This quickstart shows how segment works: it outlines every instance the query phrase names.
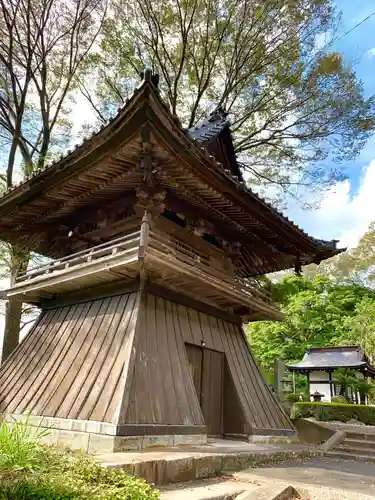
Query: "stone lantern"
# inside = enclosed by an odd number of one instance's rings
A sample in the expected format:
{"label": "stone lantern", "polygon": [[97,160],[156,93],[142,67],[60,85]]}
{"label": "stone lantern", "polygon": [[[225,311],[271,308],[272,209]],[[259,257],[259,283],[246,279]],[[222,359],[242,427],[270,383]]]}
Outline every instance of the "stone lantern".
{"label": "stone lantern", "polygon": [[322,397],[324,397],[324,394],[322,394],[317,391],[314,392],[314,393],[309,396],[312,396],[315,403],[316,402],[320,402],[322,401]]}

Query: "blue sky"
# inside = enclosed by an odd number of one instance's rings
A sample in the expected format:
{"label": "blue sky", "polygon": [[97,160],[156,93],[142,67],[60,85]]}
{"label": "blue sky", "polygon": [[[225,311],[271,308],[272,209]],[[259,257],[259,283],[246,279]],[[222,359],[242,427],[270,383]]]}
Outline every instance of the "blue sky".
{"label": "blue sky", "polygon": [[[370,222],[375,221],[375,189],[373,196],[372,192],[375,186],[375,133],[356,160],[345,164],[345,171],[348,177],[348,181],[337,184],[324,197],[321,208],[313,212],[304,212],[292,203],[287,212],[288,216],[313,236],[328,239],[339,239],[342,246],[355,246],[359,238],[366,230]],[[366,97],[375,94],[375,16],[374,16],[337,42],[336,47],[350,61],[354,64],[358,77],[362,80]],[[336,0],[337,7],[342,13],[342,30],[343,35],[375,10],[375,0]]]}

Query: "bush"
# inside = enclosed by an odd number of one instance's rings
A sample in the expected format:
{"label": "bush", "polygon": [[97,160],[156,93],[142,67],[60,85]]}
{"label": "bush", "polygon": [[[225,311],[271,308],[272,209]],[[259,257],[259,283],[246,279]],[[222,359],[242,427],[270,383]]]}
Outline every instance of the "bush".
{"label": "bush", "polygon": [[299,400],[299,394],[294,393],[290,393],[285,395],[285,400],[291,402],[298,402]]}
{"label": "bush", "polygon": [[141,478],[130,476],[122,470],[108,469],[103,468],[84,454],[73,452],[42,444],[39,439],[42,433],[29,425],[29,423],[15,422],[12,427],[3,423],[0,426],[0,500],[119,500],[158,500],[159,492],[151,487]]}
{"label": "bush", "polygon": [[347,399],[344,396],[338,395],[331,397],[331,403],[348,403]]}
{"label": "bush", "polygon": [[345,422],[354,419],[368,425],[375,425],[375,407],[364,405],[359,405],[344,403],[311,403],[299,402],[294,404],[291,413],[291,419],[302,418],[314,418],[318,420],[335,421],[340,421]]}

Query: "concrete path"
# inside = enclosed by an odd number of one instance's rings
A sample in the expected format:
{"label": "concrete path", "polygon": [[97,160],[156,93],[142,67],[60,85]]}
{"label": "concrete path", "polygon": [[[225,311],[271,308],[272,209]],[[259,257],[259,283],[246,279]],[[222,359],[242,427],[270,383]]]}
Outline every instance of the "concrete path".
{"label": "concrete path", "polygon": [[293,486],[297,489],[301,488],[309,491],[308,499],[333,500],[344,500],[375,499],[375,464],[370,464],[351,461],[324,459],[291,462],[283,464],[277,464],[271,467],[262,467],[254,469],[248,469],[234,475],[241,482],[247,481],[272,484],[288,484]]}

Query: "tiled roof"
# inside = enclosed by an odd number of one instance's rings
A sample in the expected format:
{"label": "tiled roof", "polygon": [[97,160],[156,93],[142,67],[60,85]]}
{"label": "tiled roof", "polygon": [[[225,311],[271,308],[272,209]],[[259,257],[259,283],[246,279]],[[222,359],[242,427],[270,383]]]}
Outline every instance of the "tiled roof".
{"label": "tiled roof", "polygon": [[202,122],[191,128],[187,130],[188,135],[199,143],[203,144],[211,140],[217,136],[225,127],[230,125],[227,119],[227,114],[220,108],[219,108],[213,112],[208,119]]}
{"label": "tiled roof", "polygon": [[[116,115],[108,120],[106,124],[102,124],[91,136],[86,138],[72,150],[69,150],[51,163],[44,165],[42,169],[37,169],[25,180],[7,189],[0,198],[0,201],[5,198],[11,193],[28,188],[29,181],[38,182],[40,178],[50,175],[54,170],[58,171],[63,170],[72,157],[78,156],[82,153],[108,128],[115,122],[121,119],[122,115],[126,112],[128,107],[142,91],[145,85],[149,85],[158,92],[158,91],[146,70],[146,76],[142,85],[135,90],[132,96],[128,99],[123,107],[118,109]],[[174,120],[181,132],[196,144],[206,154],[209,159],[222,167],[203,145],[227,126],[230,132],[229,122],[226,117],[226,113],[220,108],[213,112],[209,118],[196,126],[187,130],[183,130],[178,120]],[[276,216],[296,229],[303,235],[318,244],[336,251],[336,240],[329,241],[321,240],[312,237],[286,216],[275,208],[249,188],[243,178],[235,175],[229,170],[225,170],[224,175],[240,189],[252,198],[263,204],[265,208],[272,211]],[[167,104],[159,97],[159,101],[169,113]]]}
{"label": "tiled roof", "polygon": [[311,348],[306,352],[302,360],[298,363],[285,365],[287,368],[293,371],[299,371],[315,369],[353,368],[357,368],[364,367],[368,365],[363,349],[358,346],[342,347]]}

